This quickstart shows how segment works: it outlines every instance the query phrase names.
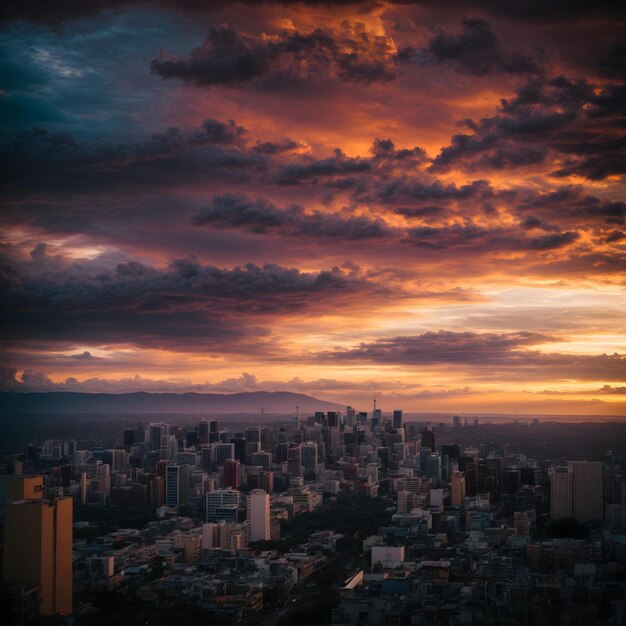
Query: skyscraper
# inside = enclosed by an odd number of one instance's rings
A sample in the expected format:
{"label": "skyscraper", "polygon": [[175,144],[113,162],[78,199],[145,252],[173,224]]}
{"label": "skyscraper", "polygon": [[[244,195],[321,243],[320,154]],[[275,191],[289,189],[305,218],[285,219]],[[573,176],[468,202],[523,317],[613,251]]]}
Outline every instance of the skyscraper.
{"label": "skyscraper", "polygon": [[200,445],[209,443],[209,424],[210,423],[203,419],[198,422],[198,441]]}
{"label": "skyscraper", "polygon": [[465,480],[463,473],[456,471],[452,474],[451,485],[451,501],[452,505],[457,506],[463,506],[466,493]]}
{"label": "skyscraper", "polygon": [[182,506],[188,503],[189,495],[189,487],[190,465],[174,465],[170,464],[166,468],[165,495],[165,504],[169,507],[177,507]]}
{"label": "skyscraper", "polygon": [[553,520],[572,517],[583,523],[603,518],[602,473],[602,462],[570,461],[567,467],[559,467],[553,468],[550,478],[551,486],[551,514]]}
{"label": "skyscraper", "polygon": [[572,516],[581,523],[585,523],[594,520],[603,519],[602,471],[602,463],[598,461],[594,462],[582,461],[570,461],[570,466],[572,473]]}
{"label": "skyscraper", "polygon": [[399,429],[403,427],[403,414],[402,410],[394,410],[393,413],[393,424],[392,424],[394,429]]}
{"label": "skyscraper", "polygon": [[270,495],[263,490],[259,489],[253,489],[248,495],[247,506],[248,542],[270,540]]}
{"label": "skyscraper", "polygon": [[240,461],[232,459],[226,459],[223,464],[222,479],[222,485],[225,489],[229,487],[236,489],[241,485],[241,478]]}
{"label": "skyscraper", "polygon": [[555,467],[550,476],[551,512],[552,520],[557,520],[563,518],[572,518],[572,479],[573,475],[568,467]]}
{"label": "skyscraper", "polygon": [[33,587],[39,587],[40,598],[39,615],[70,614],[72,610],[72,509],[73,501],[71,497],[65,497],[54,500],[22,500],[11,502],[6,506],[3,572],[4,582]]}

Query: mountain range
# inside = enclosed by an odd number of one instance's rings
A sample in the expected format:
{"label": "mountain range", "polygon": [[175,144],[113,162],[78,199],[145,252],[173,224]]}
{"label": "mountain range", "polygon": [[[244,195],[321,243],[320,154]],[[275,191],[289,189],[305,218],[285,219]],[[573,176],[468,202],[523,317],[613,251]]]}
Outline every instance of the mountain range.
{"label": "mountain range", "polygon": [[317,411],[341,410],[346,408],[331,402],[323,401],[307,395],[281,391],[271,392],[260,391],[228,394],[174,393],[152,393],[142,392],[115,394],[66,392],[0,392],[0,414],[31,413],[60,414],[84,413],[135,414],[149,413],[214,414],[260,413],[262,408],[267,414],[295,414],[298,406],[301,414]]}

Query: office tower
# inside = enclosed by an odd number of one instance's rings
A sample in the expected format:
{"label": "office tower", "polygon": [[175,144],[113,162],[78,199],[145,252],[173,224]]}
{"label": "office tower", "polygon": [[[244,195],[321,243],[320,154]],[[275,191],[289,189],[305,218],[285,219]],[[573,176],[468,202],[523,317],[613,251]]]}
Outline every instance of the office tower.
{"label": "office tower", "polygon": [[552,470],[550,478],[551,508],[551,516],[553,520],[572,517],[572,480],[573,476],[569,467],[557,467]]}
{"label": "office tower", "polygon": [[136,430],[135,440],[135,444],[141,444],[146,442],[146,429],[140,421]]}
{"label": "office tower", "polygon": [[177,507],[187,505],[189,497],[189,487],[190,465],[175,465],[171,464],[166,467],[165,496],[165,504],[169,507]]}
{"label": "office tower", "polygon": [[323,424],[325,420],[325,413],[323,412],[318,411],[314,413],[314,422],[317,424]]}
{"label": "office tower", "polygon": [[313,442],[307,442],[300,445],[300,451],[301,464],[303,467],[305,472],[317,472],[318,447],[317,444]]}
{"label": "office tower", "polygon": [[271,453],[262,451],[251,454],[251,465],[256,466],[261,466],[264,470],[268,471],[271,469],[272,461],[272,457]]}
{"label": "office tower", "polygon": [[602,462],[570,461],[569,466],[572,473],[572,516],[581,523],[603,519],[602,472]]}
{"label": "office tower", "polygon": [[249,542],[270,540],[270,495],[263,490],[259,489],[254,489],[248,494],[247,505],[247,529]]}
{"label": "office tower", "polygon": [[2,513],[3,509],[7,502],[14,500],[33,500],[42,499],[44,492],[44,477],[41,475],[29,477],[21,475],[0,475],[0,513]]}
{"label": "office tower", "polygon": [[219,441],[221,439],[219,438],[218,421],[216,420],[209,420],[209,431],[208,435],[209,439],[208,438],[209,443],[214,443]]}
{"label": "office tower", "polygon": [[377,455],[380,462],[381,468],[386,469],[389,467],[390,457],[390,453],[389,448],[385,447],[379,447],[377,451]]}
{"label": "office tower", "polygon": [[301,451],[300,446],[293,446],[288,449],[288,471],[289,475],[294,476],[300,476],[302,471],[301,466]]}
{"label": "office tower", "polygon": [[425,426],[421,434],[421,448],[428,447],[433,453],[436,448],[435,430],[430,430]]}
{"label": "office tower", "polygon": [[149,441],[151,450],[160,450],[161,446],[162,439],[166,433],[166,428],[164,424],[159,423],[155,423],[149,425]]}
{"label": "office tower", "polygon": [[269,427],[264,427],[261,431],[261,447],[262,451],[269,452],[273,451],[274,445],[274,429]]}
{"label": "office tower", "polygon": [[222,520],[226,521],[226,517],[232,518],[234,513],[234,520],[229,520],[237,522],[237,511],[239,503],[240,491],[229,488],[226,489],[220,489],[212,491],[206,494],[206,522],[212,522]]}
{"label": "office tower", "polygon": [[452,505],[457,506],[462,506],[464,503],[466,492],[465,479],[464,474],[458,471],[455,471],[452,476],[451,485],[451,501]]}
{"label": "office tower", "polygon": [[197,448],[200,446],[199,439],[199,435],[197,431],[188,431],[185,436],[185,449],[193,448]]}
{"label": "office tower", "polygon": [[279,442],[276,447],[276,454],[275,459],[278,464],[282,463],[287,462],[288,456],[289,444],[286,442]]}
{"label": "office tower", "polygon": [[351,406],[347,406],[346,408],[345,425],[350,426],[354,426],[356,422],[356,414],[355,409]]}
{"label": "office tower", "polygon": [[71,497],[64,497],[53,500],[21,500],[8,503],[6,507],[3,570],[3,578],[6,583],[20,585],[30,588],[39,587],[40,600],[39,615],[72,614],[72,507],[73,501]]}
{"label": "office tower", "polygon": [[403,427],[403,414],[402,410],[394,410],[393,412],[392,423],[394,429],[399,429]]}
{"label": "office tower", "polygon": [[245,432],[245,438],[247,442],[254,442],[261,443],[261,427],[248,427]]}
{"label": "office tower", "polygon": [[198,423],[197,431],[198,441],[200,445],[209,443],[209,424],[206,420],[202,419]]}
{"label": "office tower", "polygon": [[372,413],[372,417],[371,424],[372,431],[376,431],[380,428],[382,420],[382,413],[380,409],[375,408]]}
{"label": "office tower", "polygon": [[339,426],[339,412],[329,411],[326,418],[328,427],[331,428],[338,428]]}
{"label": "office tower", "polygon": [[135,429],[125,429],[123,432],[123,443],[126,448],[130,448],[135,442],[136,433]]}
{"label": "office tower", "polygon": [[227,459],[235,459],[235,451],[234,444],[230,443],[216,443],[211,445],[213,446],[214,454],[213,460],[216,468],[221,467]]}
{"label": "office tower", "polygon": [[[478,491],[481,492],[485,491],[490,493],[491,501],[495,503],[499,502],[500,497],[502,469],[502,459],[499,457],[491,457],[486,459],[484,463],[487,469],[486,471],[482,472],[479,469],[478,484]],[[487,482],[483,485],[481,485],[481,478],[486,478]]]}
{"label": "office tower", "polygon": [[230,438],[230,443],[232,443],[234,447],[234,458],[245,464],[246,450],[246,439],[241,437]]}
{"label": "office tower", "polygon": [[224,461],[222,475],[222,484],[223,488],[229,488],[237,489],[241,483],[241,476],[240,461],[232,459],[228,459]]}
{"label": "office tower", "polygon": [[520,470],[514,469],[508,469],[503,472],[502,477],[502,493],[507,494],[516,494],[519,490],[521,486],[521,474]]}
{"label": "office tower", "polygon": [[[464,471],[466,490],[466,494],[469,496],[477,496],[477,462],[472,458],[470,458],[464,462]],[[462,471],[462,466],[460,461],[459,464],[459,470]],[[466,458],[467,457],[462,457],[461,461]]]}
{"label": "office tower", "polygon": [[457,461],[461,458],[461,448],[459,444],[451,444],[447,445],[441,445],[441,456],[447,456],[449,460],[453,459]]}
{"label": "office tower", "polygon": [[456,428],[460,428],[461,426],[461,420],[460,416],[456,415],[454,416],[453,417],[453,427]]}

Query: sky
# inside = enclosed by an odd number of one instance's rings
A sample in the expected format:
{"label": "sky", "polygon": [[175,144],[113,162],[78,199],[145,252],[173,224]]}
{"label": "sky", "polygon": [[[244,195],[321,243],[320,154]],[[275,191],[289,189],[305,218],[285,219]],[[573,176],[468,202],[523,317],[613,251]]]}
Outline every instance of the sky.
{"label": "sky", "polygon": [[186,392],[295,391],[369,411],[375,392],[382,410],[626,416],[626,7],[623,3],[546,0],[495,2],[480,0],[251,2],[94,0],[23,1],[4,11],[0,37],[0,151],[3,164],[3,209],[0,217],[1,347],[0,388],[5,391]]}

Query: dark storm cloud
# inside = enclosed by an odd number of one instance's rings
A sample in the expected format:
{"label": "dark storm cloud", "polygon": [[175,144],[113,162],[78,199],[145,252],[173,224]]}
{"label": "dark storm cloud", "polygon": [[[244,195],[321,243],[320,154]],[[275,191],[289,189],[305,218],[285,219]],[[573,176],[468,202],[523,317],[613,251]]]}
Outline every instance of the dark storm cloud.
{"label": "dark storm cloud", "polygon": [[[188,346],[211,339],[225,345],[231,343],[241,350],[240,341],[268,334],[256,321],[314,309],[329,299],[345,303],[366,293],[386,291],[354,270],[333,269],[310,273],[270,264],[260,267],[253,264],[227,269],[201,264],[193,258],[173,260],[167,268],[154,268],[134,261],[120,264],[106,272],[88,262],[47,261],[46,257],[26,262],[14,262],[13,272],[18,279],[12,288],[5,291],[2,337],[10,341],[43,340],[78,342],[127,343],[157,347],[183,345]],[[89,357],[74,355],[82,359]]]}
{"label": "dark storm cloud", "polygon": [[486,228],[473,224],[455,225],[436,227],[421,226],[407,229],[405,242],[413,246],[428,250],[456,250],[460,252],[464,249],[479,249],[482,253],[531,250],[538,251],[546,251],[565,247],[578,240],[579,234],[573,231],[547,234],[539,236],[528,236],[523,233],[513,229],[495,228]]}
{"label": "dark storm cloud", "polygon": [[454,332],[442,330],[419,335],[391,337],[360,344],[355,348],[346,348],[315,355],[324,360],[331,360],[405,366],[421,366],[444,365],[474,368],[486,377],[488,370],[509,371],[510,376],[558,378],[589,380],[623,380],[626,375],[626,355],[582,355],[538,352],[527,348],[537,344],[555,341],[554,337],[532,332],[493,333]]}
{"label": "dark storm cloud", "polygon": [[231,121],[225,123],[208,118],[198,128],[186,129],[171,127],[162,132],[154,133],[144,141],[121,142],[78,140],[69,133],[52,131],[38,126],[3,137],[0,141],[0,158],[4,167],[7,189],[12,194],[26,194],[46,190],[70,193],[110,190],[116,187],[143,187],[185,183],[194,178],[242,179],[250,172],[265,168],[265,157],[245,148],[245,129]]}
{"label": "dark storm cloud", "polygon": [[319,28],[307,33],[288,31],[272,36],[257,36],[244,33],[231,26],[224,25],[210,30],[204,45],[193,50],[188,58],[182,59],[163,55],[151,62],[152,71],[165,79],[179,79],[199,86],[208,87],[217,85],[238,86],[251,82],[297,79],[313,79],[335,77],[345,82],[367,83],[392,79],[392,46],[389,39],[366,32],[363,27],[345,25],[343,31],[335,32]]}
{"label": "dark storm cloud", "polygon": [[[493,197],[494,193],[489,181],[483,180],[476,180],[464,185],[457,185],[453,183],[446,184],[436,179],[425,176],[423,178],[399,176],[389,181],[383,181],[382,185],[374,190],[376,200],[385,204],[390,204],[412,202],[426,203],[452,201],[476,200],[485,201]],[[370,195],[369,200],[374,199]]]}
{"label": "dark storm cloud", "polygon": [[483,19],[466,17],[461,20],[461,33],[440,32],[431,40],[426,48],[417,50],[409,47],[400,50],[398,56],[399,62],[415,61],[419,64],[429,63],[448,64],[460,72],[480,76],[503,73],[516,74],[541,74],[544,70],[544,60],[542,51],[536,51],[532,54],[521,52],[510,52],[506,51],[489,23]]}
{"label": "dark storm cloud", "polygon": [[[495,2],[491,0],[449,0],[445,3],[448,8],[466,11],[479,11],[502,18],[524,22],[555,23],[566,23],[588,18],[607,18],[613,20],[626,20],[626,9],[622,3],[614,0],[596,0],[592,3],[587,0],[510,0],[504,2]],[[13,2],[4,8],[1,16],[3,20],[21,19],[39,22],[56,22],[75,19],[96,14],[101,11],[145,2],[141,0],[56,0],[52,2],[45,0],[23,0],[19,2]],[[231,3],[224,0],[158,0],[156,4],[181,11],[213,11],[222,9],[233,4],[259,6],[263,5],[294,6],[302,5],[334,7],[344,5],[366,10],[377,7],[380,3],[375,0],[237,0]],[[440,0],[390,0],[389,4],[406,5],[431,5],[438,9],[441,5]]]}
{"label": "dark storm cloud", "polygon": [[276,183],[284,185],[294,185],[315,183],[321,178],[355,175],[370,171],[373,167],[370,159],[348,157],[337,149],[333,157],[317,160],[309,158],[299,163],[287,164],[280,168],[276,176]]}
{"label": "dark storm cloud", "polygon": [[544,164],[549,168],[557,157],[562,163],[552,173],[556,176],[576,175],[599,181],[611,175],[626,173],[626,85],[608,85],[596,87],[583,80],[573,81],[564,77],[552,79],[531,81],[518,89],[515,98],[503,101],[496,115],[468,124],[474,134],[461,133],[454,135],[449,146],[443,148],[433,162],[432,171],[446,171],[452,167],[470,170],[505,169]]}
{"label": "dark storm cloud", "polygon": [[605,52],[601,54],[597,62],[597,69],[603,74],[610,77],[618,79],[623,79],[626,74],[626,39],[618,42],[613,43]]}
{"label": "dark storm cloud", "polygon": [[539,216],[545,220],[562,224],[601,225],[622,224],[626,223],[626,204],[622,201],[613,201],[599,198],[588,193],[581,185],[565,185],[554,190],[542,193],[522,190],[517,190],[504,195],[510,202],[510,206],[522,217],[532,213],[526,218],[525,224],[537,227],[541,225],[533,222]]}
{"label": "dark storm cloud", "polygon": [[304,237],[351,240],[378,239],[390,235],[391,231],[382,219],[336,213],[329,214],[316,211],[306,212],[303,206],[297,205],[281,208],[263,199],[252,200],[241,194],[228,194],[220,196],[215,196],[207,206],[192,219],[195,225],[209,225],[215,228],[241,229],[256,233],[275,233],[283,237]]}
{"label": "dark storm cloud", "polygon": [[398,364],[424,364],[447,363],[472,364],[480,362],[494,364],[507,360],[511,352],[527,346],[554,340],[551,336],[534,332],[494,333],[455,332],[440,330],[436,332],[428,332],[421,335],[403,336],[381,339],[368,343],[361,343],[358,347],[350,349],[339,349],[325,355],[338,360],[354,360]]}

